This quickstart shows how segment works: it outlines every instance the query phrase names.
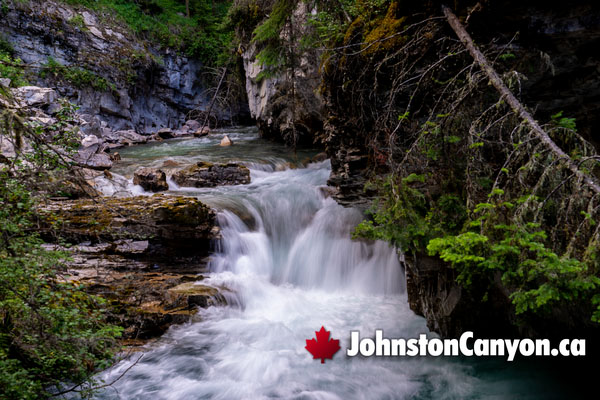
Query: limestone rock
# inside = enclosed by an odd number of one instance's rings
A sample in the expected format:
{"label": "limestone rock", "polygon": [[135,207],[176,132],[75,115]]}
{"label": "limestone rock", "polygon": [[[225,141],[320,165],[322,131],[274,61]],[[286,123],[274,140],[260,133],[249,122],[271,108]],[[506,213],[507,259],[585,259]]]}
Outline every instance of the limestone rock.
{"label": "limestone rock", "polygon": [[220,146],[224,146],[223,147],[232,145],[233,143],[229,137],[227,136],[229,135],[225,135],[225,137],[221,140],[220,145]]}
{"label": "limestone rock", "polygon": [[226,303],[224,299],[217,289],[213,287],[199,284],[196,282],[186,282],[167,290],[167,295],[166,297],[171,303],[180,304],[189,308],[196,307],[207,307],[211,305]]}
{"label": "limestone rock", "polygon": [[98,149],[98,145],[96,144],[90,146],[86,148],[80,149],[78,152],[73,158],[81,167],[93,169],[98,170],[104,170],[112,168],[112,162],[110,158],[107,154],[103,153],[95,153]]}
{"label": "limestone rock", "polygon": [[246,184],[250,183],[250,172],[247,167],[235,163],[223,164],[215,164],[204,162],[200,162],[196,164],[178,171],[171,177],[178,185],[186,187],[213,187],[221,185],[229,185]]}
{"label": "limestone rock", "polygon": [[115,134],[119,136],[121,142],[127,142],[131,144],[140,144],[145,143],[148,141],[148,137],[146,137],[137,133],[133,130],[124,130],[120,131],[116,131]]}
{"label": "limestone rock", "polygon": [[134,174],[133,183],[141,186],[145,190],[155,192],[165,191],[169,189],[168,185],[166,181],[166,175],[162,170],[153,168],[143,167],[136,170]]}
{"label": "limestone rock", "polygon": [[24,86],[14,89],[13,88],[13,93],[17,99],[21,100],[25,105],[30,106],[39,106],[48,105],[56,101],[58,97],[56,91],[50,88],[45,88],[34,86]]}
{"label": "limestone rock", "polygon": [[100,141],[97,136],[92,135],[88,135],[82,139],[81,144],[84,147],[89,147],[93,145],[96,145],[100,143]]}
{"label": "limestone rock", "polygon": [[[105,198],[95,201],[84,199],[71,201],[51,202],[41,207],[39,211],[43,224],[58,229],[63,238],[73,243],[79,243],[89,240],[112,242],[127,239],[138,241],[149,240],[149,254],[155,254],[155,258],[164,257],[181,256],[185,254],[208,254],[211,240],[219,233],[213,229],[216,225],[214,211],[194,197],[155,195],[120,198]],[[61,222],[55,226],[57,220]]]}
{"label": "limestone rock", "polygon": [[188,120],[182,128],[183,131],[184,129],[188,131],[194,132],[200,128],[201,126],[200,122],[199,122],[196,120]]}

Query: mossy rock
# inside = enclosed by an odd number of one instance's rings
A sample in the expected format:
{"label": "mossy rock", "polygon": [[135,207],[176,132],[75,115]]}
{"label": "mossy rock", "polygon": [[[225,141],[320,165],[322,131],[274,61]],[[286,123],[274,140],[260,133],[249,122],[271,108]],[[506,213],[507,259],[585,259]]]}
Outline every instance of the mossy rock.
{"label": "mossy rock", "polygon": [[49,234],[47,239],[52,239],[56,234],[70,242],[79,243],[90,240],[95,241],[113,242],[124,239],[149,240],[151,245],[160,249],[177,251],[185,248],[204,253],[208,252],[211,240],[219,233],[216,225],[215,212],[196,198],[179,196],[156,195],[124,198],[100,198],[96,200],[84,199],[69,201],[52,202],[43,206],[39,210],[43,232]]}

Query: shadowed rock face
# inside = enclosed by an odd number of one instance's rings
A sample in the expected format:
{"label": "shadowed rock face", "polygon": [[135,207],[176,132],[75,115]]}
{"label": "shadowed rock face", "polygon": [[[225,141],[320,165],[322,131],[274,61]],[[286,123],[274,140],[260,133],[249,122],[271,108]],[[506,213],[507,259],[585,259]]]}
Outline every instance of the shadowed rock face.
{"label": "shadowed rock face", "polygon": [[235,163],[223,164],[215,164],[204,162],[199,163],[183,169],[173,174],[172,178],[179,186],[192,187],[214,187],[220,185],[229,185],[246,184],[250,183],[250,172],[248,168]]}

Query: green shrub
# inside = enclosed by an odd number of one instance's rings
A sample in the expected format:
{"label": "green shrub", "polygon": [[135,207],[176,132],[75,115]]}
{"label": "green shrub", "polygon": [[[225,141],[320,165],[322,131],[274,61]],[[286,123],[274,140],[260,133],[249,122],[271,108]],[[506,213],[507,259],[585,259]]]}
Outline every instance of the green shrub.
{"label": "green shrub", "polygon": [[[0,161],[0,398],[15,399],[37,399],[50,397],[48,390],[58,390],[66,384],[73,385],[85,383],[87,388],[94,384],[90,377],[99,370],[108,367],[119,347],[116,339],[122,330],[105,322],[106,302],[99,297],[88,295],[79,283],[64,279],[66,254],[44,248],[41,238],[36,234],[37,218],[36,206],[44,195],[38,188],[39,184],[48,181],[49,171],[70,167],[63,161],[64,154],[73,151],[72,131],[65,130],[75,111],[68,103],[57,115],[58,122],[51,127],[29,126],[23,122],[23,116],[3,107],[0,101],[0,134],[3,140],[13,142],[17,149],[27,140],[32,149],[27,152],[18,151],[16,159],[6,162]],[[55,146],[64,149],[59,153],[54,150]]]}

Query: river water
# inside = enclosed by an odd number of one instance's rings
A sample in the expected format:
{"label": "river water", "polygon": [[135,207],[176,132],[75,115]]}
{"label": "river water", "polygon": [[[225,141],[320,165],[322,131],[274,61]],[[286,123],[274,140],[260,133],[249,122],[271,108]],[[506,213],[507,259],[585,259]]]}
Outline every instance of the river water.
{"label": "river water", "polygon": [[[205,138],[178,140],[120,150],[123,160],[112,171],[129,179],[137,166],[162,166],[166,160],[186,165],[198,160],[242,162],[251,169],[251,184],[207,189],[177,188],[172,181],[170,193],[194,195],[219,210],[218,218],[222,229],[222,240],[211,259],[204,284],[227,289],[228,305],[202,309],[191,323],[172,327],[158,342],[148,345],[141,360],[113,385],[96,395],[102,399],[486,399],[505,399],[563,398],[563,387],[535,368],[496,360],[478,360],[446,357],[350,358],[345,355],[351,330],[360,330],[365,336],[383,328],[386,337],[416,337],[428,331],[423,318],[417,316],[408,308],[403,275],[395,249],[382,242],[353,241],[350,237],[353,228],[362,218],[358,211],[341,207],[322,193],[331,169],[328,161],[302,166],[298,163],[315,152],[293,154],[282,146],[260,140],[254,128],[227,131],[234,141],[234,146],[222,148],[217,145],[225,132],[216,132]],[[323,324],[339,340],[342,349],[323,365],[305,350],[305,340],[312,338]],[[139,355],[135,354],[99,376],[108,383],[121,375]],[[129,182],[122,190],[140,194],[144,192]]]}

